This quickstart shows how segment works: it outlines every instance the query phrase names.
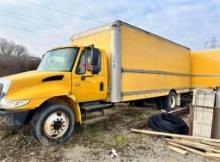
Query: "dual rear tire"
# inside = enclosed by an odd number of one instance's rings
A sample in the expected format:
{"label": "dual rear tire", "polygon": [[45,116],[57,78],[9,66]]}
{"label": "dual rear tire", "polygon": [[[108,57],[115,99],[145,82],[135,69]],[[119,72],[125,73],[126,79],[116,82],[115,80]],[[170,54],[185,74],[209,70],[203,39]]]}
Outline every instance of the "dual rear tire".
{"label": "dual rear tire", "polygon": [[162,97],[156,99],[156,102],[159,108],[166,110],[167,112],[172,110],[176,108],[177,104],[177,94],[173,91],[171,91],[168,96]]}
{"label": "dual rear tire", "polygon": [[173,91],[171,91],[168,96],[165,97],[163,103],[164,108],[166,111],[170,111],[176,108],[177,104],[177,94]]}

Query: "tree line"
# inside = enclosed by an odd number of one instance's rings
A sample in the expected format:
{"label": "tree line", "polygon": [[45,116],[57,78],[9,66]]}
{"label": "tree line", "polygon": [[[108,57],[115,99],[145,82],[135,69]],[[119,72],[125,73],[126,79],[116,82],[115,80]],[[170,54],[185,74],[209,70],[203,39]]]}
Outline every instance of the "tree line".
{"label": "tree line", "polygon": [[22,45],[17,44],[11,41],[9,41],[3,38],[0,38],[0,77],[8,75],[22,72],[36,69],[40,62],[40,58],[35,57],[31,56],[26,47]]}

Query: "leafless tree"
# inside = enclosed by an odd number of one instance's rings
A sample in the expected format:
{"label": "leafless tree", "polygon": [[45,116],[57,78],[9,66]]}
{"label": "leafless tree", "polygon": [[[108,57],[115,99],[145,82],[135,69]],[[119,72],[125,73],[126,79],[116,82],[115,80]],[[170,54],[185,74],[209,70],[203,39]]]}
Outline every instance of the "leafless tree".
{"label": "leafless tree", "polygon": [[40,61],[40,59],[32,56],[30,55],[25,47],[21,45],[15,44],[15,43],[11,41],[7,41],[6,39],[2,38],[0,38],[0,76],[2,76],[17,73],[36,69]]}

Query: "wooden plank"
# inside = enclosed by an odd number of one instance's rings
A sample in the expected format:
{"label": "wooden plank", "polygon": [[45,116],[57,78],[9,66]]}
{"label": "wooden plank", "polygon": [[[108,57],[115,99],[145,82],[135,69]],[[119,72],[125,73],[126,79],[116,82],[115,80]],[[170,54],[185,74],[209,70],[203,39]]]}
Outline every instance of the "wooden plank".
{"label": "wooden plank", "polygon": [[173,139],[182,140],[186,139],[185,140],[194,142],[198,142],[202,144],[205,144],[214,148],[220,150],[220,143],[208,141],[196,139],[181,138],[173,137],[171,138]]}
{"label": "wooden plank", "polygon": [[177,139],[166,139],[167,141],[176,142],[176,143],[190,147],[191,147],[201,150],[208,152],[212,152],[211,151],[220,153],[220,150],[213,147],[209,145],[203,144],[199,142],[190,141]]}
{"label": "wooden plank", "polygon": [[188,151],[185,150],[171,145],[170,145],[167,147],[171,150],[181,154],[184,155],[188,154]]}
{"label": "wooden plank", "polygon": [[217,149],[218,147],[220,150],[220,143],[216,143],[207,141],[201,141],[201,143],[206,144],[212,146],[213,146]]}
{"label": "wooden plank", "polygon": [[168,145],[169,143],[170,145],[178,147],[184,149],[188,151],[202,156],[207,157],[206,153],[203,152],[189,147],[181,145],[182,144],[176,144],[178,143],[168,141]]}
{"label": "wooden plank", "polygon": [[185,146],[184,146],[180,144],[178,144],[174,142],[169,142],[167,143],[173,146],[181,148],[193,153],[200,155],[205,157],[219,162],[220,160],[220,158],[216,157],[213,156],[218,156],[213,154],[208,154],[204,152],[198,150]]}
{"label": "wooden plank", "polygon": [[152,135],[164,136],[169,137],[183,138],[188,139],[202,140],[211,142],[216,142],[220,143],[220,139],[214,139],[202,137],[193,136],[185,135],[173,134],[171,133],[159,132],[148,130],[147,130],[131,129],[132,132],[141,133]]}
{"label": "wooden plank", "polygon": [[208,149],[205,144],[201,144],[196,142],[189,141],[177,139],[165,139],[170,142],[174,142],[185,146],[191,147],[205,151],[209,151],[209,147]]}
{"label": "wooden plank", "polygon": [[206,152],[206,156],[210,157],[219,158],[220,158],[220,154],[218,153]]}

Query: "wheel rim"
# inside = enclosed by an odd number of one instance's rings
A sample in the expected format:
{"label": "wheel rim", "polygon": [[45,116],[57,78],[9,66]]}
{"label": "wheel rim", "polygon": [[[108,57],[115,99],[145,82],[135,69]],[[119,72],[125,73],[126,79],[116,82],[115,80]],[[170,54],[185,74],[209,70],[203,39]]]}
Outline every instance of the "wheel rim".
{"label": "wheel rim", "polygon": [[171,96],[170,102],[170,106],[173,110],[175,108],[176,104],[176,100],[175,96]]}
{"label": "wheel rim", "polygon": [[55,139],[59,138],[63,136],[67,130],[69,126],[69,121],[68,117],[65,113],[58,111],[56,112],[55,112],[49,115],[47,119],[45,120],[44,127],[44,132],[47,137]]}

